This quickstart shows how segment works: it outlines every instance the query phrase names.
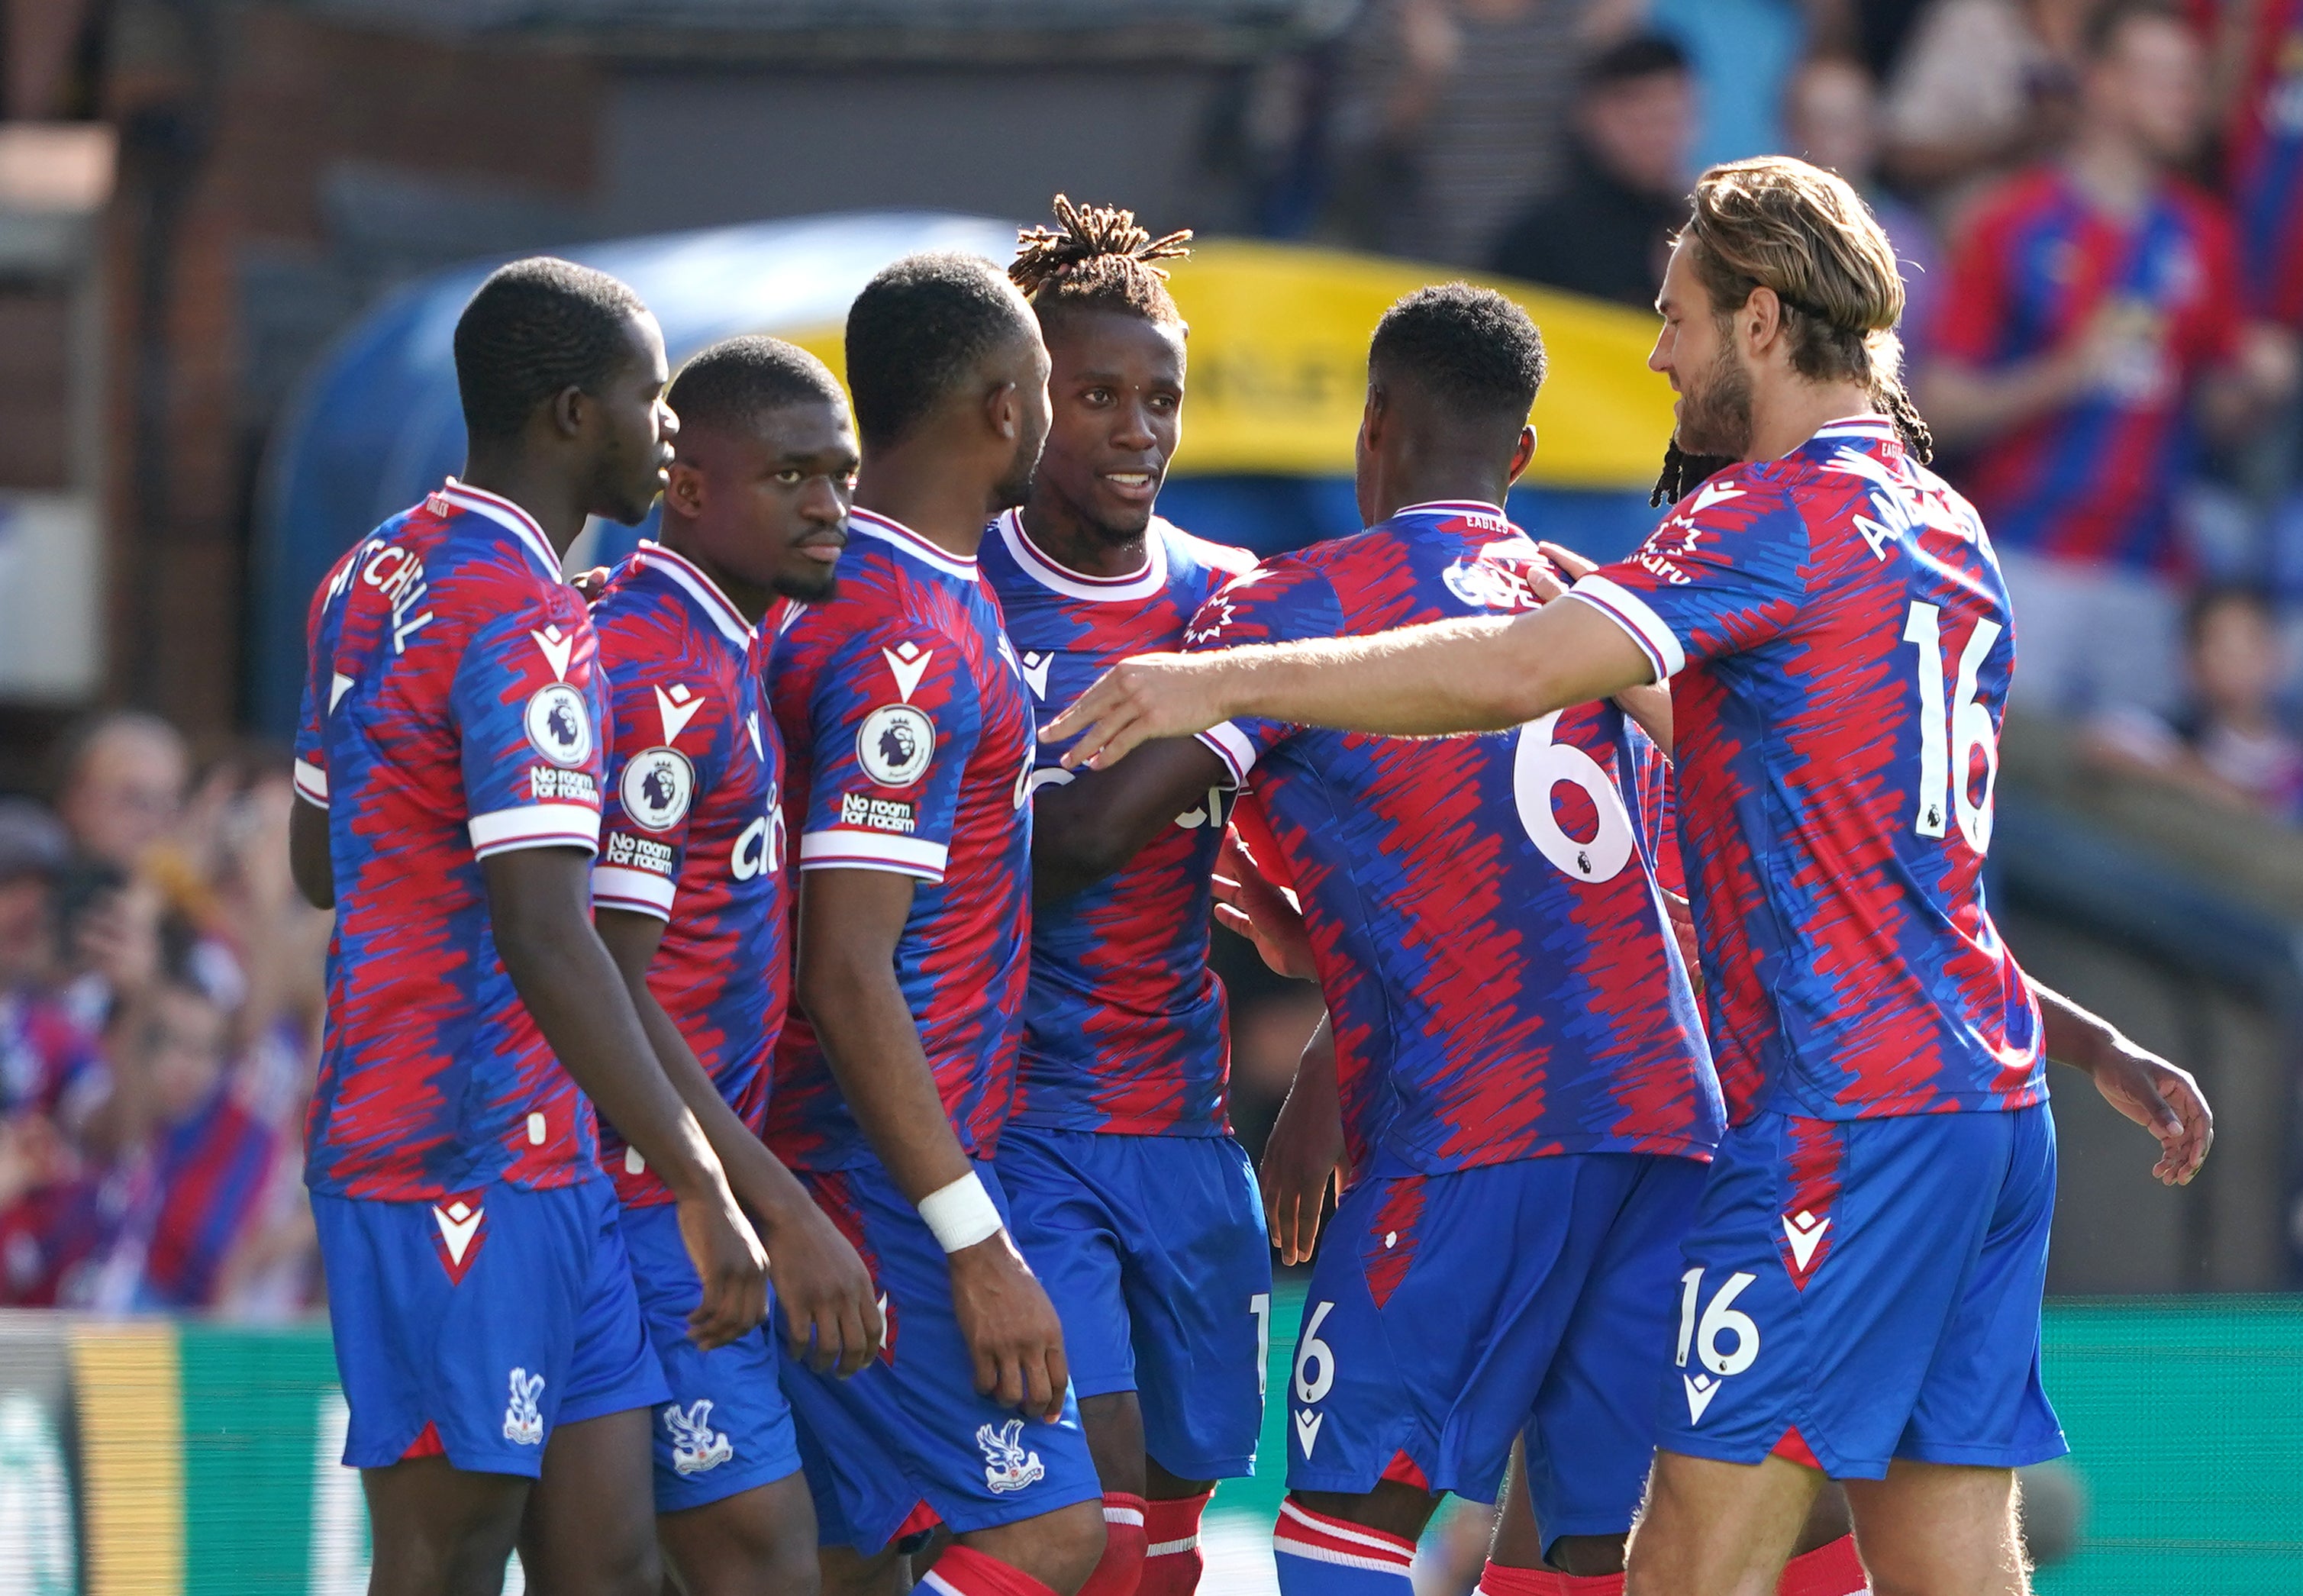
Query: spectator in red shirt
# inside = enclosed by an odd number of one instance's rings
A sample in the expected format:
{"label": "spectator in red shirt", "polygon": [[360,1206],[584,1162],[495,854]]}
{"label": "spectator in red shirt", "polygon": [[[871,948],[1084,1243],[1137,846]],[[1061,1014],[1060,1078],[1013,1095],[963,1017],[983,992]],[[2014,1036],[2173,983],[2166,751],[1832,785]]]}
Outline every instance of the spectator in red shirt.
{"label": "spectator in red shirt", "polygon": [[2112,0],[2089,26],[2083,64],[2079,128],[2063,156],[2011,179],[1982,201],[1959,243],[1919,395],[1942,445],[1964,456],[1952,474],[1979,508],[2002,561],[2022,639],[2017,701],[2069,713],[2122,703],[2164,710],[2174,688],[2181,553],[2176,533],[2176,494],[2193,467],[2200,423],[2228,435],[2244,426],[2283,378],[2242,361],[2242,312],[2232,232],[2220,205],[2175,175],[2198,142],[2205,105],[2200,42],[2173,10],[2141,0]]}
{"label": "spectator in red shirt", "polygon": [[164,976],[139,1005],[115,1065],[123,1097],[134,1104],[137,1136],[116,1184],[118,1209],[106,1257],[74,1296],[102,1310],[174,1310],[213,1306],[227,1263],[274,1214],[280,1181],[296,1178],[275,1132],[236,1100],[227,1066],[230,1016],[209,994],[179,973]]}

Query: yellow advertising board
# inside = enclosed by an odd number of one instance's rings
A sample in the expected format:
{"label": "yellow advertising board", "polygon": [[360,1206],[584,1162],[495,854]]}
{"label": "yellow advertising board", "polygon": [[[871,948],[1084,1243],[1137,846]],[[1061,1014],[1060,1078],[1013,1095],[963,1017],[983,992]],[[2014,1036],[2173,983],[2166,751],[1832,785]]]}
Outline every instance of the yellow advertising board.
{"label": "yellow advertising board", "polygon": [[[1190,326],[1189,394],[1183,443],[1173,465],[1177,473],[1348,477],[1362,400],[1367,342],[1378,318],[1393,301],[1419,287],[1464,275],[1440,266],[1281,244],[1215,239],[1173,268],[1172,291]],[[1524,482],[1586,489],[1645,489],[1653,482],[1672,424],[1669,385],[1644,365],[1658,324],[1653,315],[1500,279],[1477,279],[1509,295],[1528,309],[1543,332],[1550,371],[1534,410],[1540,446]],[[783,333],[841,370],[839,329]]]}

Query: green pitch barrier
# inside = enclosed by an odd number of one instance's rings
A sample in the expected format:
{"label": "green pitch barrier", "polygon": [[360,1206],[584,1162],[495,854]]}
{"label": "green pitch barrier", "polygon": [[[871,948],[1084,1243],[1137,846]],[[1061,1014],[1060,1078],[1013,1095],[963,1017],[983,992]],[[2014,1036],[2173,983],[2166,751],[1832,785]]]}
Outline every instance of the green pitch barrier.
{"label": "green pitch barrier", "polygon": [[[191,1323],[90,1324],[51,1315],[0,1315],[0,1591],[38,1596],[222,1596],[225,1592],[355,1596],[365,1588],[369,1548],[356,1476],[338,1466],[345,1414],[324,1328],[245,1331]],[[2046,1332],[2046,1380],[2073,1446],[2072,1467],[2086,1499],[2076,1553],[2039,1575],[2042,1596],[2178,1590],[2200,1596],[2303,1590],[2303,1297],[2198,1297],[2051,1304]],[[1284,1285],[1275,1296],[1261,1466],[1257,1478],[1223,1485],[1210,1516],[1226,1542],[1224,1596],[1270,1590],[1262,1543],[1283,1490],[1285,1406],[1302,1295]]]}

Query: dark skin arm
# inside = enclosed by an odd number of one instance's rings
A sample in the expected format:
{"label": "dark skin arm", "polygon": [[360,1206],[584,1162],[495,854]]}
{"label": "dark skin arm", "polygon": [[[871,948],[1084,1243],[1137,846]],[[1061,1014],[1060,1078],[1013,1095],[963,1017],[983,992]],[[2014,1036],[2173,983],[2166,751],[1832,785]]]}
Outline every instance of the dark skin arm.
{"label": "dark skin arm", "polygon": [[589,853],[571,848],[533,848],[495,854],[481,861],[492,926],[500,956],[517,992],[569,1075],[666,1181],[678,1198],[679,1226],[702,1284],[703,1300],[689,1320],[692,1338],[705,1349],[727,1344],[759,1323],[765,1313],[766,1259],[727,1185],[721,1164],[696,1121],[661,1071],[620,975],[591,922]]}
{"label": "dark skin arm", "polygon": [[291,877],[299,891],[314,908],[325,910],[335,908],[327,811],[299,797],[294,801],[290,818],[290,848]]}
{"label": "dark skin arm", "polygon": [[[827,869],[803,872],[796,996],[813,1023],[838,1085],[866,1139],[905,1197],[915,1203],[974,1172],[948,1117],[895,969],[895,958],[915,891],[913,878],[883,870]],[[1059,1320],[1004,1228],[983,1241],[948,1255],[957,1318],[974,1359],[976,1388],[1000,1403],[1052,1422],[1060,1415],[1069,1378]]]}
{"label": "dark skin arm", "polygon": [[800,1184],[730,1108],[645,980],[666,924],[646,914],[603,908],[595,914],[599,936],[621,974],[637,1014],[667,1078],[697,1121],[722,1163],[734,1195],[756,1217],[769,1255],[769,1274],[786,1316],[786,1333],[793,1353],[819,1372],[835,1370],[843,1378],[853,1374],[878,1352],[884,1330],[871,1278],[853,1247],[811,1200]]}
{"label": "dark skin arm", "polygon": [[1230,788],[1230,773],[1219,756],[1194,738],[1177,738],[1147,743],[1125,763],[1106,771],[1080,771],[1072,782],[1042,784],[1033,795],[1033,877],[1035,905],[1059,901],[1123,866],[1179,815],[1204,802],[1210,788]]}

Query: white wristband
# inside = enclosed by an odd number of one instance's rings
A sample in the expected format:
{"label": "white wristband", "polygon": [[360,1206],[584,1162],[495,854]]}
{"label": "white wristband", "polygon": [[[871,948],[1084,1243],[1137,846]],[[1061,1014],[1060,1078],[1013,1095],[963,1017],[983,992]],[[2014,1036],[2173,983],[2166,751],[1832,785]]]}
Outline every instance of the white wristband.
{"label": "white wristband", "polygon": [[948,1254],[973,1246],[1002,1229],[1003,1222],[978,1174],[971,1170],[966,1176],[929,1195],[917,1204],[920,1215]]}

